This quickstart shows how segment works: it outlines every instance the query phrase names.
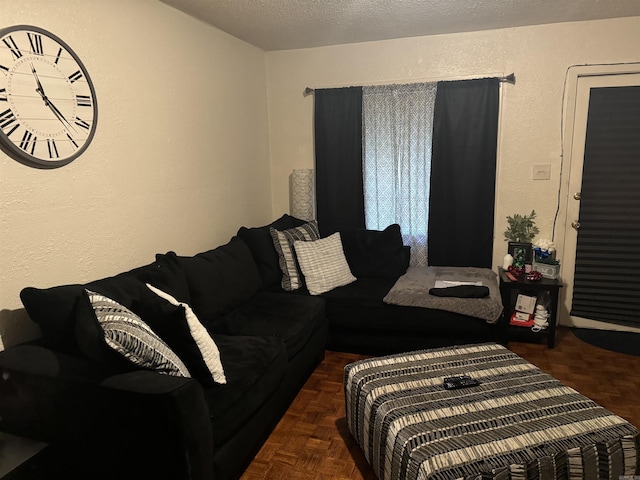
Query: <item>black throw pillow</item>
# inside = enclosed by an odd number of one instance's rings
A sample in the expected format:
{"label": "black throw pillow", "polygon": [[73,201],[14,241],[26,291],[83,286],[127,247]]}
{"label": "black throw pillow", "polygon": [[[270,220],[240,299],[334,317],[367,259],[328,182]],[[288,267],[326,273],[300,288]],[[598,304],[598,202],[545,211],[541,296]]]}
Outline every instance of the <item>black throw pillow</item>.
{"label": "black throw pillow", "polygon": [[284,213],[280,218],[265,226],[248,228],[243,226],[237,231],[237,236],[245,242],[249,248],[259,271],[262,282],[262,289],[281,284],[282,272],[279,263],[279,258],[275,248],[273,242],[270,232],[270,228],[282,231],[302,225],[306,222]]}
{"label": "black throw pillow", "polygon": [[408,268],[408,264],[404,248],[399,224],[392,224],[382,231],[361,229],[345,229],[340,232],[345,255],[353,275],[357,278],[396,278],[404,274]]}
{"label": "black throw pillow", "polygon": [[431,288],[428,294],[440,297],[472,298],[481,298],[488,297],[490,293],[488,287],[476,285],[459,285],[455,286],[442,288]]}

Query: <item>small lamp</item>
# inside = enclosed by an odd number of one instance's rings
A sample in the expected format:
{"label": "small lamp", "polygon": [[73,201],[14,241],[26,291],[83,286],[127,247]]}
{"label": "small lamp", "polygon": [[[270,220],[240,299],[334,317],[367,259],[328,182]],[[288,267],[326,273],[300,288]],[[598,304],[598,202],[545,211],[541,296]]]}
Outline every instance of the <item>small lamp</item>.
{"label": "small lamp", "polygon": [[290,177],[290,187],[291,215],[300,219],[309,221],[314,219],[315,215],[314,174],[313,169],[294,169]]}

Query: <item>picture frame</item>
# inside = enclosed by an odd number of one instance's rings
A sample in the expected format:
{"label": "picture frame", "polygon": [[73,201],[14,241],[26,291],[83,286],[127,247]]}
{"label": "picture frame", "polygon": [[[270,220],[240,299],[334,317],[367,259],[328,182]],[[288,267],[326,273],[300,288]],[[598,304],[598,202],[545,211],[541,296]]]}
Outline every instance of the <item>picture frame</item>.
{"label": "picture frame", "polygon": [[515,242],[509,242],[508,247],[508,253],[513,256],[514,259],[516,259],[518,255],[522,253],[524,257],[524,264],[533,264],[533,248],[531,243]]}

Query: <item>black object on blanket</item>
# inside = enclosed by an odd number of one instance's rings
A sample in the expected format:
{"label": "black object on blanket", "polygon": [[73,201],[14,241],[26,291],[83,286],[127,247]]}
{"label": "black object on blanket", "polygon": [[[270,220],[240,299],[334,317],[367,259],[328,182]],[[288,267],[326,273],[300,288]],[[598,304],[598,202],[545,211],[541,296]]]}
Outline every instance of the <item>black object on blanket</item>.
{"label": "black object on blanket", "polygon": [[428,293],[435,296],[444,297],[473,298],[483,298],[489,296],[489,288],[485,286],[469,285],[460,285],[444,288],[431,288]]}

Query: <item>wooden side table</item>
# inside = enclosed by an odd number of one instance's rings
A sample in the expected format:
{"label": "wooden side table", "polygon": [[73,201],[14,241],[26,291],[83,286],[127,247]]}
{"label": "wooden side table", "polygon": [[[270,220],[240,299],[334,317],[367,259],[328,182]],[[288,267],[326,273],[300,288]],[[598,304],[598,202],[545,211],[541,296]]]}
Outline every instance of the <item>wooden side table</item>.
{"label": "wooden side table", "polygon": [[1,432],[0,433],[0,479],[5,480],[37,480],[45,478],[45,474],[39,467],[37,462],[43,451],[48,447],[46,443],[28,439]]}
{"label": "wooden side table", "polygon": [[528,327],[510,324],[508,328],[508,336],[509,340],[521,341],[537,343],[546,340],[548,348],[554,348],[557,320],[559,289],[563,286],[560,279],[544,279],[537,281],[528,281],[522,276],[515,281],[511,280],[506,274],[503,269],[499,267],[499,284],[504,310],[505,319],[508,323],[514,311],[518,295],[522,294],[536,297],[538,302],[546,305],[549,314],[548,327],[538,332],[533,331]]}

